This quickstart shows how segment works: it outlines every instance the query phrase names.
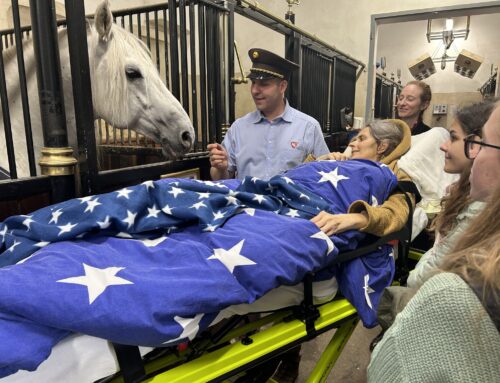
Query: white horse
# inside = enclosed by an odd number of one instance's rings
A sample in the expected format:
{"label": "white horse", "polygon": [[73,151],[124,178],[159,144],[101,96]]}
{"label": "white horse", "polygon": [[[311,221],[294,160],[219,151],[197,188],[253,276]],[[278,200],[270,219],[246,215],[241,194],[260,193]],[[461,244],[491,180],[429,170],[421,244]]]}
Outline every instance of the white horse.
{"label": "white horse", "polygon": [[[90,67],[94,116],[105,120],[115,127],[120,129],[129,128],[161,144],[163,153],[169,159],[177,158],[190,150],[194,141],[194,130],[189,117],[178,101],[164,85],[144,43],[132,34],[112,22],[112,16],[109,5],[109,0],[105,0],[96,9],[93,26],[89,23],[87,29],[87,39]],[[5,51],[3,56],[7,82],[7,86],[18,177],[29,176],[29,169],[19,84],[17,58],[14,46]],[[23,42],[23,47],[35,154],[37,163],[43,142],[32,39]],[[58,34],[69,145],[76,149],[76,134],[71,77],[66,29],[61,29]],[[0,109],[0,167],[9,170],[3,126],[3,117]]]}

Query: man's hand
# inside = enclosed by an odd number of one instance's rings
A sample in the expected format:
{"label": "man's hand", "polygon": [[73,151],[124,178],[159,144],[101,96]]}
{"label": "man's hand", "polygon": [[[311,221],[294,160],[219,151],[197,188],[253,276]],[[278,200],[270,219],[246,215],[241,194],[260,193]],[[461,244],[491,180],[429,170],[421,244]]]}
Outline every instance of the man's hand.
{"label": "man's hand", "polygon": [[219,180],[224,179],[233,178],[234,173],[228,171],[228,153],[222,145],[217,143],[207,145],[207,149],[209,152],[209,158],[211,167],[210,169],[210,173],[212,180]]}
{"label": "man's hand", "polygon": [[210,166],[216,168],[220,170],[226,170],[228,167],[228,155],[226,149],[222,145],[217,143],[208,144],[207,149],[209,153]]}
{"label": "man's hand", "polygon": [[360,229],[364,227],[368,224],[368,218],[365,214],[361,213],[341,214],[332,214],[322,211],[320,213],[311,219],[311,222],[315,223],[318,227],[322,231],[329,236],[341,233],[348,230],[355,229]]}
{"label": "man's hand", "polygon": [[316,159],[319,160],[336,160],[341,161],[348,160],[349,158],[346,154],[338,152],[333,152],[321,156]]}

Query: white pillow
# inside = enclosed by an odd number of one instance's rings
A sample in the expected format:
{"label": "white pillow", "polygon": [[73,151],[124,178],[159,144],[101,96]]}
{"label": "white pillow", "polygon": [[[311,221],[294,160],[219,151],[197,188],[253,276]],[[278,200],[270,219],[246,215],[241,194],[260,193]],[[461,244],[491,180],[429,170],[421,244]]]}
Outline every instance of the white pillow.
{"label": "white pillow", "polygon": [[433,205],[445,195],[447,187],[458,179],[460,175],[455,175],[444,172],[444,154],[439,148],[440,145],[449,139],[449,133],[447,129],[440,127],[435,127],[424,133],[412,137],[411,148],[408,152],[399,159],[398,166],[408,174],[416,185],[422,197],[421,205]]}

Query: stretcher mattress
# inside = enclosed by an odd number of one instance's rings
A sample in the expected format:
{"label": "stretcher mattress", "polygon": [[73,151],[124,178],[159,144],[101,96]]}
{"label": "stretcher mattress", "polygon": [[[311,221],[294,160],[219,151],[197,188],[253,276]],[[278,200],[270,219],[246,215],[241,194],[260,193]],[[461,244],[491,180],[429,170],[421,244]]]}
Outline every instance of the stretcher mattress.
{"label": "stretcher mattress", "polygon": [[[50,356],[38,366],[35,372],[19,371],[2,379],[2,383],[64,382],[81,383],[91,383],[97,380],[111,375],[119,371],[119,367],[114,350],[110,342],[104,339],[82,334],[72,334],[61,341],[53,348]],[[221,320],[236,315],[241,315],[253,312],[267,312],[290,306],[300,304],[303,298],[303,288],[302,283],[294,286],[281,286],[269,292],[252,304],[244,304],[231,306],[221,311],[212,324],[216,324]],[[333,279],[314,283],[314,300],[316,304],[326,303],[337,293],[337,282]],[[153,350],[149,347],[138,347],[142,356]]]}

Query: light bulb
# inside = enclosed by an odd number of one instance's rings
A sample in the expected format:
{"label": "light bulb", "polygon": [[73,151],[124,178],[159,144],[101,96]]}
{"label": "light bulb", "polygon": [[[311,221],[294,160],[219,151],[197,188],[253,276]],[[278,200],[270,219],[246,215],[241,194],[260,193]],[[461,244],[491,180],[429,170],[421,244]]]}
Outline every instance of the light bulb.
{"label": "light bulb", "polygon": [[454,22],[453,19],[449,18],[447,20],[446,18],[446,23],[445,30],[448,31],[452,31],[453,29]]}

